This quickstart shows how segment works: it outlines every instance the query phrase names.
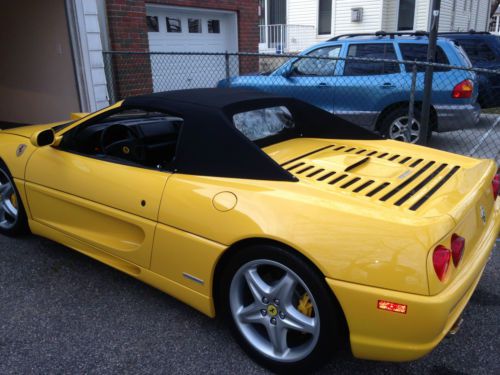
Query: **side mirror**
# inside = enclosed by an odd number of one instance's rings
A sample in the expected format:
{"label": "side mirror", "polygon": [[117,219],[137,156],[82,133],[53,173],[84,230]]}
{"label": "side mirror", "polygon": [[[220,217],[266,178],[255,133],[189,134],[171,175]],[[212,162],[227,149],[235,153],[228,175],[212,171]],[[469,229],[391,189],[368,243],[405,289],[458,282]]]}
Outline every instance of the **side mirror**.
{"label": "side mirror", "polygon": [[282,73],[282,76],[286,78],[288,78],[293,75],[293,72],[294,74],[296,68],[295,68],[294,64],[291,64],[284,68],[284,69]]}
{"label": "side mirror", "polygon": [[55,138],[55,134],[54,130],[50,128],[50,129],[41,130],[34,133],[33,134],[30,139],[31,143],[36,147],[41,147],[54,144]]}

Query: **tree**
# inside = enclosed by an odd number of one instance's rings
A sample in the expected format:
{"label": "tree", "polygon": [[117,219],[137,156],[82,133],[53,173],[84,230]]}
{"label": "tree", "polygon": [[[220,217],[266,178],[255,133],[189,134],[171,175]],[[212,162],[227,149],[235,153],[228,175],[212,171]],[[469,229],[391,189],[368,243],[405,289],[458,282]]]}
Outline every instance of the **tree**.
{"label": "tree", "polygon": [[497,9],[500,4],[500,0],[493,0],[491,3],[490,13],[490,17],[492,17],[493,16]]}

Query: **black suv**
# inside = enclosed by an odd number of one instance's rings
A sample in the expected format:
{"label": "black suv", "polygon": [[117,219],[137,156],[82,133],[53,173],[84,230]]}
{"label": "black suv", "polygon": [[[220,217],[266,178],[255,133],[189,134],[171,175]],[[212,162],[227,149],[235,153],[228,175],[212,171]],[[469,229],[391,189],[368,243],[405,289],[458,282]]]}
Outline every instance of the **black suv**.
{"label": "black suv", "polygon": [[[465,51],[474,67],[495,70],[500,70],[500,37],[487,32],[476,32],[472,30],[468,32],[459,32],[439,33],[439,36],[450,39],[462,47]],[[500,107],[500,71],[499,74],[481,73],[478,74],[479,88],[479,94],[478,101],[482,108]]]}

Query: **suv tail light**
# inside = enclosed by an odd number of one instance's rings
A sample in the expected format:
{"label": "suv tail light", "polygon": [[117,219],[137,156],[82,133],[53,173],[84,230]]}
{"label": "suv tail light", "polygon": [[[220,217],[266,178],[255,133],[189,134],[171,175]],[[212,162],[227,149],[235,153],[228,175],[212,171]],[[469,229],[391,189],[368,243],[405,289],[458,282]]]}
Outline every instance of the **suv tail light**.
{"label": "suv tail light", "polygon": [[451,249],[454,266],[457,267],[461,260],[463,256],[465,245],[465,239],[457,234],[453,234],[451,240]]}
{"label": "suv tail light", "polygon": [[500,174],[496,174],[493,179],[492,183],[493,199],[496,200],[497,196],[500,195]]}
{"label": "suv tail light", "polygon": [[464,99],[471,98],[473,91],[474,85],[472,81],[468,79],[466,79],[455,86],[452,92],[452,98],[459,99]]}
{"label": "suv tail light", "polygon": [[451,251],[445,247],[440,245],[434,249],[433,256],[433,264],[436,274],[440,281],[443,281],[446,275],[451,257]]}

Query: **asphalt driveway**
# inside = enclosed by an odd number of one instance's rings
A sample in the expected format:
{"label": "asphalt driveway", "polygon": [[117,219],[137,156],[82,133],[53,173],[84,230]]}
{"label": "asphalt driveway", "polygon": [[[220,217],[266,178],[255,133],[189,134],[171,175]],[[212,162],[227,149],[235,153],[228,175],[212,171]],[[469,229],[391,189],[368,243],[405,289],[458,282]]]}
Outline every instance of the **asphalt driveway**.
{"label": "asphalt driveway", "polygon": [[[0,236],[0,374],[23,373],[149,373],[188,374],[206,373],[215,374],[260,374],[266,372],[251,361],[238,347],[221,321],[210,319],[170,297],[124,274],[53,242],[33,236],[15,240]],[[410,363],[386,363],[357,360],[344,353],[337,356],[320,372],[327,374],[499,374],[500,326],[500,259],[498,243],[483,277],[464,314],[465,321],[457,335],[443,341],[439,347],[423,359]]]}

